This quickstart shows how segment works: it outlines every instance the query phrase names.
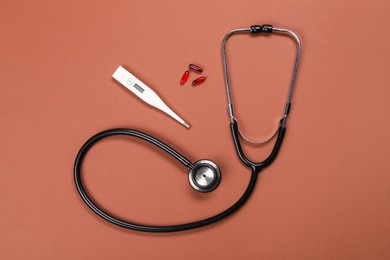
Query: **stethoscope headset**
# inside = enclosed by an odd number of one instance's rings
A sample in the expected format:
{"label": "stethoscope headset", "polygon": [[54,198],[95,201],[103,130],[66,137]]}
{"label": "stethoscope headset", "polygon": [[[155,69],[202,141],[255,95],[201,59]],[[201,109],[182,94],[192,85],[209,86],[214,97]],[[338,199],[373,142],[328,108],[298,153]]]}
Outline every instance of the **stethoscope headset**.
{"label": "stethoscope headset", "polygon": [[[251,169],[251,177],[248,185],[242,196],[231,206],[222,212],[213,216],[194,222],[176,225],[160,226],[145,225],[127,221],[111,215],[94,203],[90,196],[85,191],[81,176],[81,168],[84,157],[92,146],[101,139],[116,135],[123,135],[132,136],[147,141],[160,148],[175,158],[185,166],[189,168],[188,176],[189,182],[194,189],[200,192],[209,192],[217,188],[221,180],[221,172],[218,166],[213,162],[209,160],[200,160],[193,163],[185,157],[163,142],[145,133],[135,130],[122,128],[116,129],[110,129],[99,133],[90,138],[81,148],[76,158],[74,168],[74,176],[77,189],[81,197],[88,207],[98,215],[104,219],[116,225],[132,230],[148,232],[173,232],[187,230],[200,227],[214,223],[228,216],[240,208],[247,200],[250,196],[255,186],[259,172],[272,163],[276,158],[282,144],[286,130],[286,122],[291,106],[291,100],[295,83],[301,50],[301,42],[299,38],[293,31],[286,29],[276,28],[271,25],[256,25],[249,28],[235,29],[227,33],[222,42],[222,51],[223,65],[228,101],[228,110],[231,121],[231,130],[233,139],[237,153],[240,159],[245,165]],[[238,127],[237,119],[234,117],[229,78],[225,46],[228,39],[234,34],[247,33],[256,34],[273,32],[289,34],[297,41],[297,53],[286,105],[284,110],[284,114],[275,133],[277,133],[277,138],[273,148],[269,156],[263,162],[254,162],[248,159],[243,150],[241,145],[240,136],[250,142],[250,140],[243,136]],[[263,142],[269,141],[274,136],[272,136]]]}

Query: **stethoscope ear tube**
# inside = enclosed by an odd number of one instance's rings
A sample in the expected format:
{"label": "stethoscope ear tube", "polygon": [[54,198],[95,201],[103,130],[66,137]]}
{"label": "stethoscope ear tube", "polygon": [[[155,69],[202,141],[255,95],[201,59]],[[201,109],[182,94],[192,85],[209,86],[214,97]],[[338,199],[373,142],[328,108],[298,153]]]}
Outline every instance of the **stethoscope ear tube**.
{"label": "stethoscope ear tube", "polygon": [[278,28],[274,27],[271,25],[266,24],[264,25],[254,25],[248,28],[240,28],[232,30],[226,34],[223,39],[221,49],[222,53],[223,69],[224,73],[227,96],[228,102],[228,111],[231,122],[235,118],[233,108],[233,104],[231,92],[231,87],[229,78],[228,63],[226,51],[226,45],[228,40],[232,35],[246,33],[252,34],[267,33],[267,34],[274,33],[279,33],[286,34],[290,36],[296,41],[297,45],[297,50],[296,57],[289,90],[286,104],[284,110],[284,114],[282,118],[282,126],[285,127],[291,105],[292,97],[294,89],[300,59],[301,51],[301,41],[298,35],[294,32],[288,29]]}
{"label": "stethoscope ear tube", "polygon": [[[270,25],[267,24],[263,25],[254,25],[249,28],[240,28],[232,30],[226,34],[222,42],[221,50],[222,52],[223,68],[225,79],[226,90],[228,101],[228,111],[231,122],[231,129],[234,142],[237,153],[241,161],[247,166],[252,168],[254,172],[259,172],[274,161],[279,151],[285,135],[287,118],[291,107],[291,101],[295,83],[300,58],[301,48],[301,42],[297,34],[292,31],[287,29],[277,28]],[[284,114],[280,122],[279,128],[277,132],[277,138],[272,151],[268,157],[263,162],[254,162],[248,159],[241,146],[240,137],[240,133],[237,121],[234,115],[230,81],[229,80],[228,64],[226,52],[226,45],[228,40],[232,35],[246,33],[252,34],[267,33],[274,33],[272,32],[289,34],[297,42],[297,52],[290,87],[288,91],[288,95],[286,105],[284,109]],[[242,135],[245,140],[255,144],[260,143],[251,141]],[[269,138],[266,141],[273,139]]]}

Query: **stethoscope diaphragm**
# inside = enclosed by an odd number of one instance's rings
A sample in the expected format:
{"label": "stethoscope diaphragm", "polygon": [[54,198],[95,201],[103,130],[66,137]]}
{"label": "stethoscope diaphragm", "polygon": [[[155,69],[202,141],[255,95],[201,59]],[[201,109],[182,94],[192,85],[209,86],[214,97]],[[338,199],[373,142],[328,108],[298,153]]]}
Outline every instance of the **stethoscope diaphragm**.
{"label": "stethoscope diaphragm", "polygon": [[221,179],[221,172],[218,166],[213,162],[209,160],[200,160],[194,163],[194,167],[189,169],[188,175],[189,181],[192,187],[196,190],[200,192],[208,192],[212,191],[217,188],[220,183]]}

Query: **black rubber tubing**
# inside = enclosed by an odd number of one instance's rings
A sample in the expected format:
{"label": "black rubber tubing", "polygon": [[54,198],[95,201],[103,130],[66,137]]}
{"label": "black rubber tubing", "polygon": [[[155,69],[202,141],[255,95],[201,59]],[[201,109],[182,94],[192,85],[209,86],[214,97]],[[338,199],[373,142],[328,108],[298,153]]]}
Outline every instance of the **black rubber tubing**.
{"label": "black rubber tubing", "polygon": [[211,217],[201,220],[193,222],[175,225],[164,226],[144,225],[133,222],[129,222],[113,216],[108,213],[94,203],[90,196],[85,191],[81,176],[81,168],[84,157],[92,146],[101,139],[111,136],[118,135],[124,135],[136,137],[149,142],[155,145],[171,155],[184,165],[188,167],[193,166],[191,162],[186,158],[169,146],[157,139],[145,133],[135,130],[123,128],[119,128],[115,129],[110,129],[99,133],[90,138],[81,148],[77,155],[74,166],[74,178],[77,189],[82,199],[92,211],[102,218],[112,223],[121,227],[137,231],[150,232],[174,232],[187,230],[202,227],[216,222],[228,216],[240,208],[249,198],[255,186],[258,175],[261,169],[255,166],[251,166],[252,171],[249,183],[244,193],[232,206],[220,213]]}
{"label": "black rubber tubing", "polygon": [[272,163],[276,158],[283,142],[286,130],[286,127],[284,127],[280,126],[278,130],[277,139],[272,150],[270,154],[266,159],[261,162],[254,162],[248,159],[245,154],[242,148],[238,132],[238,124],[236,120],[232,120],[234,121],[231,124],[231,130],[236,150],[239,157],[242,162],[249,167],[255,168],[254,172],[258,172]]}

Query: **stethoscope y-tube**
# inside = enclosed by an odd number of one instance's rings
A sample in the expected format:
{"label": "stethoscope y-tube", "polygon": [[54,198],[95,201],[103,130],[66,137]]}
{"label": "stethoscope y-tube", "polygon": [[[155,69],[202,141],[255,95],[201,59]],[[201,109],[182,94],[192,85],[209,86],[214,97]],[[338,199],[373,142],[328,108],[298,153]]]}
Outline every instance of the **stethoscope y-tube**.
{"label": "stethoscope y-tube", "polygon": [[[239,209],[247,201],[254,189],[259,172],[273,162],[277,156],[283,141],[286,129],[286,120],[290,109],[293,90],[299,61],[301,46],[300,41],[297,35],[291,31],[286,29],[274,28],[270,25],[256,26],[248,28],[236,29],[229,32],[224,38],[222,44],[222,51],[223,63],[228,100],[228,108],[231,121],[231,130],[233,139],[237,153],[240,159],[245,165],[251,169],[251,178],[245,191],[241,197],[230,207],[218,214],[198,221],[175,225],[146,225],[121,219],[112,215],[94,202],[90,195],[86,191],[82,179],[82,163],[88,151],[99,141],[110,136],[121,135],[129,136],[140,139],[155,145],[175,158],[188,169],[189,182],[194,189],[201,192],[208,192],[213,190],[218,186],[221,179],[221,174],[218,166],[213,162],[209,160],[200,160],[194,163],[165,143],[145,133],[136,130],[121,128],[107,130],[99,133],[90,138],[81,148],[76,157],[74,168],[74,178],[77,190],[83,200],[92,211],[102,218],[118,226],[132,230],[148,232],[173,232],[187,230],[202,227],[216,222],[228,216]],[[250,33],[254,34],[263,33],[270,33],[274,31],[291,34],[297,40],[298,46],[298,51],[284,115],[281,120],[277,134],[277,138],[271,153],[264,161],[257,163],[250,161],[246,156],[242,148],[240,140],[240,133],[237,121],[234,116],[228,75],[226,54],[225,47],[227,41],[230,36],[237,33]]]}

